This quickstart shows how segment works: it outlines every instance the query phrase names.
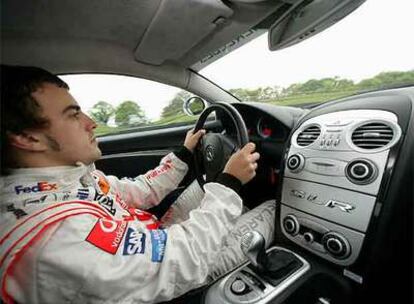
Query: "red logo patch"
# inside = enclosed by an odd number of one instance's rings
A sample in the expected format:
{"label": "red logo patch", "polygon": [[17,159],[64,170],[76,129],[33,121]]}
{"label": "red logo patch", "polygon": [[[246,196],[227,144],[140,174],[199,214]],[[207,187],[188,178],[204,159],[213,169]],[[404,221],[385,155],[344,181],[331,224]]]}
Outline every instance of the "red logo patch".
{"label": "red logo patch", "polygon": [[121,243],[125,233],[127,225],[126,221],[115,220],[111,220],[102,218],[98,220],[86,239],[86,241],[107,252],[114,255]]}
{"label": "red logo patch", "polygon": [[172,168],[172,161],[170,160],[166,160],[165,163],[158,167],[153,170],[150,171],[145,174],[148,180],[155,178],[160,175],[166,172]]}

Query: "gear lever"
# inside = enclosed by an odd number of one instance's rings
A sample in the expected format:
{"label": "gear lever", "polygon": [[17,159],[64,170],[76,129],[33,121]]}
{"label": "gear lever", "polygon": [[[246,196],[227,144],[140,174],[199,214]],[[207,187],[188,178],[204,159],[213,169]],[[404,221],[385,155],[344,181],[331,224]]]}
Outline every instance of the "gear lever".
{"label": "gear lever", "polygon": [[267,260],[265,246],[265,240],[262,234],[256,231],[252,231],[243,235],[241,241],[241,250],[246,256],[249,260],[253,267],[259,271],[257,272],[264,272]]}

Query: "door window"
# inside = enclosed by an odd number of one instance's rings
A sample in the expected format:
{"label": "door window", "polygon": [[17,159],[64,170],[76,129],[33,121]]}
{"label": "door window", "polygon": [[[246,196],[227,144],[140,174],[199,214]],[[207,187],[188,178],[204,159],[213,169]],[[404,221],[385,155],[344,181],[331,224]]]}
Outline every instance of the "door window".
{"label": "door window", "polygon": [[98,126],[94,132],[99,136],[122,133],[190,124],[193,124],[198,117],[186,115],[183,110],[183,102],[194,95],[186,91],[172,86],[134,77],[115,75],[89,74],[80,74],[78,75],[67,75],[59,76],[70,86],[70,92],[82,108],[82,110],[95,120]]}

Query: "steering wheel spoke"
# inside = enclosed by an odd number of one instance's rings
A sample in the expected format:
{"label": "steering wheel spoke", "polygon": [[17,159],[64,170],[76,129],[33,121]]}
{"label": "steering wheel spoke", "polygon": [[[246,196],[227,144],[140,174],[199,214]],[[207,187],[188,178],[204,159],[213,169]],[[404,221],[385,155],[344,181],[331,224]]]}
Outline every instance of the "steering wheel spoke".
{"label": "steering wheel spoke", "polygon": [[237,151],[238,147],[237,141],[229,135],[226,134],[222,136],[222,138],[223,148],[225,149],[225,153],[230,155]]}

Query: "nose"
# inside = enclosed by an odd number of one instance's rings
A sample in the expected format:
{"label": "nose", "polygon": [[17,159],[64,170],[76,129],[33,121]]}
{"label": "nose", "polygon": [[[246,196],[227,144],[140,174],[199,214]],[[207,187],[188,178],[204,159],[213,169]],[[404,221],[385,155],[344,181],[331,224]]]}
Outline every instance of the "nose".
{"label": "nose", "polygon": [[96,122],[87,115],[88,114],[83,113],[85,119],[86,125],[87,130],[92,130],[96,128],[97,126]]}

